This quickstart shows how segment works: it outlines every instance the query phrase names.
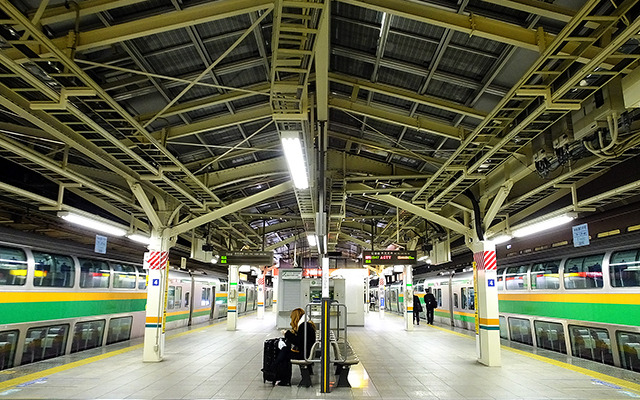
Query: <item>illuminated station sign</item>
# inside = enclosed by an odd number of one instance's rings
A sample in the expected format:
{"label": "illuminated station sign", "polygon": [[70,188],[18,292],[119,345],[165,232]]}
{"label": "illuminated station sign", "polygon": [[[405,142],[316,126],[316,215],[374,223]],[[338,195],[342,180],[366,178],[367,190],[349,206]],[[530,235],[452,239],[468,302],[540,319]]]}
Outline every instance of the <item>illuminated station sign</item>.
{"label": "illuminated station sign", "polygon": [[271,251],[260,252],[240,251],[232,251],[230,252],[220,252],[219,257],[218,264],[229,265],[239,265],[262,266],[269,266],[273,264],[273,252]]}
{"label": "illuminated station sign", "polygon": [[365,265],[413,265],[417,263],[417,251],[363,251],[363,261]]}

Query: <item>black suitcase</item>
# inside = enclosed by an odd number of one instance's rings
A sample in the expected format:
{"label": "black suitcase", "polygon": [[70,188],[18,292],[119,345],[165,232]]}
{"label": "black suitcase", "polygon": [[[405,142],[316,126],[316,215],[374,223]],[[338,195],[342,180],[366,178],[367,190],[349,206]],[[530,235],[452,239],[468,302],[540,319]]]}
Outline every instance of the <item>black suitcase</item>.
{"label": "black suitcase", "polygon": [[263,374],[263,382],[269,381],[275,384],[278,380],[289,384],[291,375],[291,364],[288,355],[284,354],[280,361],[278,361],[278,356],[281,351],[286,352],[286,348],[280,350],[278,344],[281,338],[265,339],[263,354],[263,366],[262,370]]}

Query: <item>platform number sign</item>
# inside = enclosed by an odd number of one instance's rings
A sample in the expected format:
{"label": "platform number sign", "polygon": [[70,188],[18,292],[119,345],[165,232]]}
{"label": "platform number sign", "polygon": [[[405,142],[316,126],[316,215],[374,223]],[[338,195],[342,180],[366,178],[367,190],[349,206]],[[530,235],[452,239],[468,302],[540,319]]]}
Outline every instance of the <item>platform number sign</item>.
{"label": "platform number sign", "polygon": [[153,279],[152,282],[152,286],[159,286],[160,280],[158,279]]}

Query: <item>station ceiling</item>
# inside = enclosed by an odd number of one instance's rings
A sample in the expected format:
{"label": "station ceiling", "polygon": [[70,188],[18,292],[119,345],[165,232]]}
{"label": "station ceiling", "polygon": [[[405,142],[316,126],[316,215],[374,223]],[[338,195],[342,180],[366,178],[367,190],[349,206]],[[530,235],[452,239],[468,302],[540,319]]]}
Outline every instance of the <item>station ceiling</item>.
{"label": "station ceiling", "polygon": [[[68,1],[4,0],[0,2],[0,170],[0,224],[72,238],[75,234],[55,217],[58,210],[80,209],[148,233],[154,227],[181,238],[177,245],[188,247],[193,237],[204,240],[218,249],[274,250],[287,260],[293,254],[313,254],[305,236],[316,231],[317,214],[325,204],[329,250],[354,258],[364,249],[402,248],[424,250],[441,240],[463,241],[478,232],[471,227],[475,218],[488,238],[535,217],[572,211],[587,215],[637,201],[639,190],[638,155],[640,112],[620,104],[622,80],[634,74],[640,59],[640,21],[638,0],[544,1],[530,0],[346,0],[340,1],[250,0],[98,0]],[[308,189],[294,189],[283,154],[281,133],[295,131],[303,139],[311,184]]]}

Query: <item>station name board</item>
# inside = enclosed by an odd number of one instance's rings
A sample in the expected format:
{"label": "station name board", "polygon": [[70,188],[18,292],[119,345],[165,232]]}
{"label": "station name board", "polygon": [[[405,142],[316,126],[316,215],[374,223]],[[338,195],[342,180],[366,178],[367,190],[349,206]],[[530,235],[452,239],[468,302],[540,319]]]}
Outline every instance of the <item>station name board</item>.
{"label": "station name board", "polygon": [[417,251],[390,251],[363,251],[363,263],[366,265],[413,265],[417,263]]}
{"label": "station name board", "polygon": [[220,252],[219,257],[218,264],[229,265],[239,265],[262,266],[269,266],[273,264],[273,252],[271,251],[262,252],[240,251],[232,251],[230,252]]}

